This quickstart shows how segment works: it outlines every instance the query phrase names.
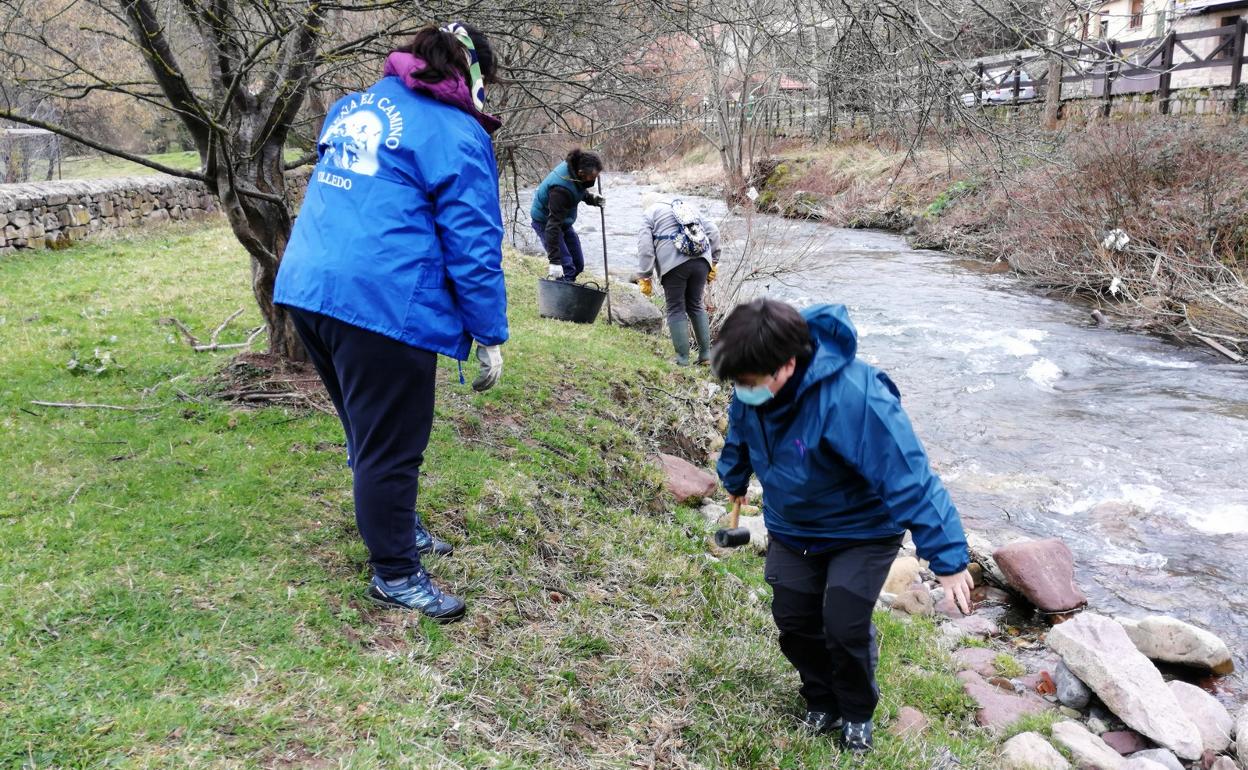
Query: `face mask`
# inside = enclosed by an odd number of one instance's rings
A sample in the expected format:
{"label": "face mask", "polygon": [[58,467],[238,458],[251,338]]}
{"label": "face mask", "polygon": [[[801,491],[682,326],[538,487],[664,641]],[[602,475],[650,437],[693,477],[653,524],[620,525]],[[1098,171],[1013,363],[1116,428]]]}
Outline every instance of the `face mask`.
{"label": "face mask", "polygon": [[734,390],[736,397],[743,403],[752,406],[760,406],[775,397],[767,385],[747,386],[736,384]]}

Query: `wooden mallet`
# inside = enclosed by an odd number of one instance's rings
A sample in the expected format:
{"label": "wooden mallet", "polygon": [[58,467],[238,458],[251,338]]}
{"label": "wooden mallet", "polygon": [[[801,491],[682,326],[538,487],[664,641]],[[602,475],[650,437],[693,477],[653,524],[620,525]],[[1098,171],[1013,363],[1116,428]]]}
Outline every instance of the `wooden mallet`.
{"label": "wooden mallet", "polygon": [[730,516],[730,526],[725,529],[719,529],[713,534],[716,545],[722,548],[733,548],[745,545],[750,542],[751,534],[748,528],[738,526],[741,507],[740,501],[734,503]]}

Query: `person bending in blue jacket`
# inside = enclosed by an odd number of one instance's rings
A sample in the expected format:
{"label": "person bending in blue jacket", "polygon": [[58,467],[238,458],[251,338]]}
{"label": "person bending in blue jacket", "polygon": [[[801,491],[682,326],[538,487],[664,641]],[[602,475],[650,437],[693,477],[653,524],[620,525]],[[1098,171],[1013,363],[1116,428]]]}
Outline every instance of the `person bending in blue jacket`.
{"label": "person bending in blue jacket", "polygon": [[574,227],[581,202],[602,208],[606,199],[590,191],[604,167],[600,158],[596,153],[573,149],[564,161],[545,178],[535,192],[531,207],[532,226],[547,254],[549,266],[548,279],[572,282],[585,270],[584,256],[579,237]]}
{"label": "person bending in blue jacket", "polygon": [[288,308],[294,324],[342,420],[351,465],[357,526],[369,551],[373,572],[367,596],[384,605],[421,612],[443,623],[463,616],[465,602],[435,586],[421,563],[422,554],[451,552],[450,545],[429,535],[416,512],[419,474],[433,419],[437,354],[465,361],[475,339],[481,370],[472,387],[480,392],[494,386],[503,372],[499,346],[508,339],[505,284],[501,264],[503,229],[495,158],[490,134],[502,124],[484,111],[485,84],[494,82],[497,64],[488,40],[467,24],[418,31],[408,46],[387,56],[383,78],[366,91],[344,97],[329,110],[318,146],[318,161],[278,272],[274,300]]}
{"label": "person bending in blue jacket", "polygon": [[872,719],[880,694],[875,679],[877,649],[871,613],[908,528],[918,550],[962,612],[972,612],[968,551],[958,512],[941,482],[932,471],[923,448],[901,406],[899,391],[886,374],[856,358],[856,332],[843,305],[818,305],[801,312],[780,301],[761,299],[736,307],[725,320],[712,356],[713,373],[735,384],[727,436],[718,464],[719,477],[734,503],[745,501],[751,473],[757,476],[763,488],[763,516],[770,538],[764,577],[773,588],[772,610],[782,652],[798,671],[807,708],[804,724],[817,733],[839,732],[838,743],[853,752],[872,749]]}

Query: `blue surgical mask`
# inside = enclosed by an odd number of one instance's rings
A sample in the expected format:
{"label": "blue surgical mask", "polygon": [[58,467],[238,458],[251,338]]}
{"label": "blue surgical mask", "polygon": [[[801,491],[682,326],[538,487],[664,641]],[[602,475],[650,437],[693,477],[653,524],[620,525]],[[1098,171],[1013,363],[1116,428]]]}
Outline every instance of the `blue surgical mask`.
{"label": "blue surgical mask", "polygon": [[752,406],[758,406],[767,402],[775,396],[767,385],[750,386],[746,386],[739,384],[735,384],[734,389],[736,397],[743,403]]}

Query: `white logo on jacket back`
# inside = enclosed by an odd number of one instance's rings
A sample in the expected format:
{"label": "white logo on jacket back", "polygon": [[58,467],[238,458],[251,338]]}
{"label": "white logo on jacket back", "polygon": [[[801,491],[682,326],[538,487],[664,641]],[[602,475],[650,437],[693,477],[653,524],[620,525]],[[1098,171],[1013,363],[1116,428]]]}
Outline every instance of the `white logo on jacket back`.
{"label": "white logo on jacket back", "polygon": [[327,129],[320,143],[325,147],[321,162],[336,168],[367,176],[373,176],[378,170],[377,152],[381,144],[382,126],[380,118],[370,110],[362,110],[337,118]]}
{"label": "white logo on jacket back", "polygon": [[[377,97],[377,93],[365,92],[352,98],[340,107],[336,116],[327,125],[320,140],[321,154],[320,167],[340,169],[364,176],[374,176],[379,168],[378,154],[381,148],[395,151],[399,147],[404,125],[403,116],[396,103],[388,97]],[[317,177],[327,176],[344,183],[334,185],[350,190],[349,181],[323,171]]]}

